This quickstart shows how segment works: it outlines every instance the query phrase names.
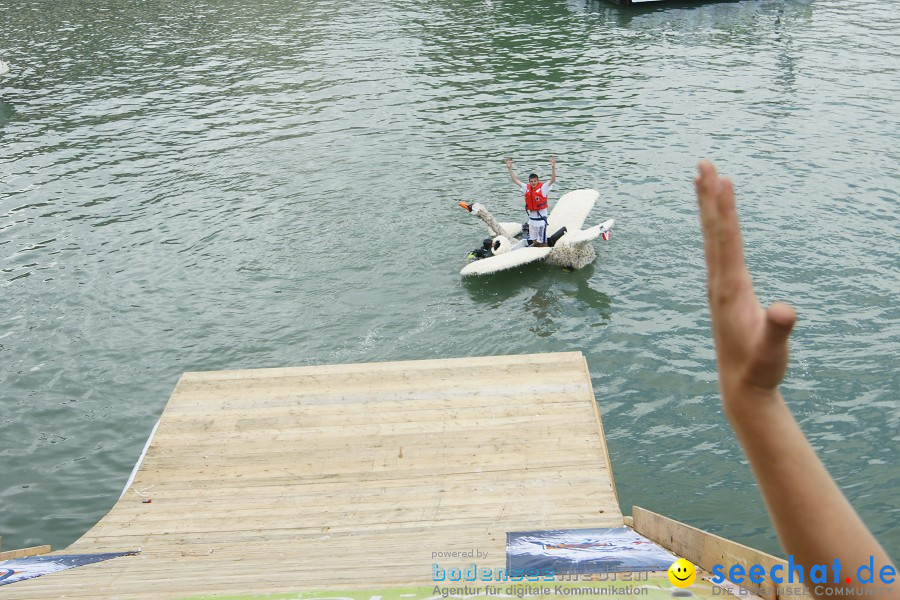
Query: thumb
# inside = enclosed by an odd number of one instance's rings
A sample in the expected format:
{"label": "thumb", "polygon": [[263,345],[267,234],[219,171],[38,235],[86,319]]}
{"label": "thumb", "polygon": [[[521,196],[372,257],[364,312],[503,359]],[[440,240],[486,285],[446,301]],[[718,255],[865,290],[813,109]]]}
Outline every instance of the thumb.
{"label": "thumb", "polygon": [[793,328],[796,321],[796,313],[791,306],[785,303],[774,303],[767,309],[765,327],[761,350],[766,353],[771,353],[786,352],[787,340]]}
{"label": "thumb", "polygon": [[756,348],[745,375],[747,383],[765,389],[774,389],[781,381],[787,369],[788,357],[788,338],[796,321],[796,313],[790,305],[783,303],[775,303],[769,307],[766,313],[763,334]]}

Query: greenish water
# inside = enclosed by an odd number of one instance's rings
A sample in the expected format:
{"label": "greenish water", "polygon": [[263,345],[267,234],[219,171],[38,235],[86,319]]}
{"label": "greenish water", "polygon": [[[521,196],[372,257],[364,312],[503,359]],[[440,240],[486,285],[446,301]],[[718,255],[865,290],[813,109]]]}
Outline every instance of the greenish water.
{"label": "greenish water", "polygon": [[[784,394],[835,478],[891,554],[900,555],[898,448],[900,444],[900,309],[898,305],[898,177],[900,126],[899,20],[892,3],[840,0],[814,2],[753,0],[627,10],[603,3],[569,0],[126,2],[22,1],[0,4],[0,55],[14,70],[0,81],[0,288],[0,534],[6,548],[48,543],[61,548],[81,535],[112,506],[177,380],[183,371],[578,350],[587,355],[603,415],[622,507],[637,504],[769,551],[779,548],[746,462],[719,410],[705,301],[701,246],[690,181],[697,158],[710,157],[737,182],[752,272],[763,300],[790,299],[801,314]],[[501,220],[519,220],[521,200],[505,174],[503,156],[515,156],[520,173],[548,171],[547,157],[558,156],[560,191],[592,186],[602,193],[592,221],[615,217],[618,227],[593,266],[570,274],[543,264],[484,280],[460,280],[465,254],[484,237],[480,223],[454,205],[461,199],[484,201]]]}

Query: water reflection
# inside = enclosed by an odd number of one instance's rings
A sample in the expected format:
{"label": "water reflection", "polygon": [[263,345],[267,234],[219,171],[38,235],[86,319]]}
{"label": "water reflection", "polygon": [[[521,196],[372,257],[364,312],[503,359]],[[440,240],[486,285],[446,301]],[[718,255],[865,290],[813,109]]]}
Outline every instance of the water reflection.
{"label": "water reflection", "polygon": [[769,35],[773,24],[793,26],[798,19],[810,21],[812,17],[812,7],[809,1],[785,3],[762,3],[743,0],[718,0],[714,3],[698,1],[651,3],[624,8],[612,6],[605,0],[588,0],[584,2],[569,1],[569,11],[581,14],[587,13],[608,25],[623,28],[656,32],[680,30],[686,33],[696,32],[700,26],[712,24],[719,28],[726,28],[731,34]]}
{"label": "water reflection", "polygon": [[470,276],[462,279],[462,285],[473,304],[479,304],[487,308],[494,308],[509,303],[510,307],[523,312],[524,326],[538,337],[548,337],[560,331],[560,319],[567,319],[571,328],[592,327],[608,323],[612,316],[612,299],[606,294],[597,290],[592,282],[596,267],[593,263],[576,272],[543,263],[538,263],[486,276]]}
{"label": "water reflection", "polygon": [[[596,261],[575,273],[571,281],[575,283],[575,290],[573,295],[568,290],[564,290],[565,294],[574,299],[584,312],[599,316],[603,322],[609,322],[612,315],[612,300],[608,295],[595,289],[596,283],[592,283],[594,273],[597,268]],[[597,260],[603,260],[599,256]]]}
{"label": "water reflection", "polygon": [[0,101],[0,128],[2,128],[9,124],[15,112],[14,106],[8,102]]}
{"label": "water reflection", "polygon": [[538,263],[504,271],[490,275],[465,277],[461,279],[463,288],[465,289],[473,303],[486,304],[495,306],[515,297],[522,295],[523,291],[544,285],[549,285],[549,265]]}

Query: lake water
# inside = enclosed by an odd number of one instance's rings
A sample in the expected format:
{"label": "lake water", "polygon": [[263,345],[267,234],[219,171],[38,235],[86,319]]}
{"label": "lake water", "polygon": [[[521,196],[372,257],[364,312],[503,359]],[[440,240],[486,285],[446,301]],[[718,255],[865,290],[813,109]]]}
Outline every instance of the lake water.
{"label": "lake water", "polygon": [[[778,546],[749,468],[719,409],[692,179],[697,159],[711,157],[736,183],[751,268],[762,300],[788,299],[800,313],[784,393],[810,439],[858,511],[894,557],[900,554],[900,465],[900,281],[898,231],[900,140],[900,20],[894,3],[851,0],[690,3],[635,9],[577,0],[306,0],[135,3],[20,0],[0,4],[0,55],[13,69],[0,82],[0,290],[0,531],[5,549],[47,543],[60,549],[81,535],[113,505],[181,373],[187,371],[579,350],[587,356],[603,417],[623,513],[638,505],[774,553]],[[481,223],[455,205],[460,199],[483,201],[500,220],[521,220],[521,197],[507,177],[502,158],[513,156],[519,175],[548,175],[550,155],[558,157],[558,192],[592,186],[602,194],[590,220],[617,219],[611,242],[597,242],[598,260],[580,272],[539,265],[487,279],[461,280],[458,272],[485,234]]]}

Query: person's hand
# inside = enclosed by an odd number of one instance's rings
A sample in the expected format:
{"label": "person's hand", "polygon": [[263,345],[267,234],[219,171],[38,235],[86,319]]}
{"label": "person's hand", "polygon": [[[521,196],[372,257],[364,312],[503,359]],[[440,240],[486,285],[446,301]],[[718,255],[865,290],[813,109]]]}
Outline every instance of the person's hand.
{"label": "person's hand", "polygon": [[549,164],[552,166],[550,167],[555,167],[556,163],[556,159],[555,157],[551,157],[549,161]]}
{"label": "person's hand", "polygon": [[708,275],[707,288],[722,394],[726,409],[741,409],[749,400],[755,404],[761,399],[776,397],[778,385],[786,372],[788,357],[788,338],[796,319],[794,309],[785,303],[777,303],[764,310],[756,298],[744,259],[741,233],[736,210],[733,185],[729,179],[719,176],[710,161],[700,161],[699,174],[695,179]]}
{"label": "person's hand", "polygon": [[506,166],[511,169],[513,162],[511,158],[506,158],[505,161]]}

